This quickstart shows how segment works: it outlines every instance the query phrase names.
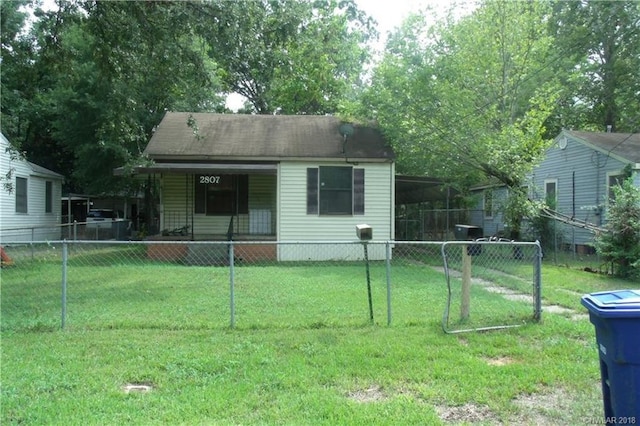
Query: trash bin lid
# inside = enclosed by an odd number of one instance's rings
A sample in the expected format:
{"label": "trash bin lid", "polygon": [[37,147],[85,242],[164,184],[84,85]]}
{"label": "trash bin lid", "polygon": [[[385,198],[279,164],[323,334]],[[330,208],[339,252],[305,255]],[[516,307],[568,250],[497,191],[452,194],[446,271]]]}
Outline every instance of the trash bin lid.
{"label": "trash bin lid", "polygon": [[602,317],[636,317],[640,318],[640,290],[618,290],[614,291],[605,291],[588,294],[583,296],[581,302],[589,311]]}

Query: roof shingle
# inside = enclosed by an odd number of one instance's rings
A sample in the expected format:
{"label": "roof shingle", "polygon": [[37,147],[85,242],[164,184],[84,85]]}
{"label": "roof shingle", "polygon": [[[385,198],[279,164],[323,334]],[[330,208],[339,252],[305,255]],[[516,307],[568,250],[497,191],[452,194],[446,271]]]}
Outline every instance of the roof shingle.
{"label": "roof shingle", "polygon": [[342,123],[337,117],[302,115],[297,116],[277,115],[257,115],[168,112],[159,125],[152,137],[145,151],[154,160],[268,160],[302,158],[334,158],[365,159],[392,161],[394,157],[392,149],[386,144],[380,131],[370,127],[354,125],[354,131],[345,144],[339,129]]}

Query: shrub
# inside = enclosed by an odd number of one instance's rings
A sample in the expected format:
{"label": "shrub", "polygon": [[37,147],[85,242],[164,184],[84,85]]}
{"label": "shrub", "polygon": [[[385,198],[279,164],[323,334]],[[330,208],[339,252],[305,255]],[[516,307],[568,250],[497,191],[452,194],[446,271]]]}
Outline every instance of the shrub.
{"label": "shrub", "polygon": [[607,231],[596,236],[595,245],[597,251],[604,259],[613,263],[615,274],[624,278],[640,278],[640,189],[633,186],[632,178],[628,178],[620,185],[613,188],[614,197],[609,202],[607,213],[608,220],[606,225]]}

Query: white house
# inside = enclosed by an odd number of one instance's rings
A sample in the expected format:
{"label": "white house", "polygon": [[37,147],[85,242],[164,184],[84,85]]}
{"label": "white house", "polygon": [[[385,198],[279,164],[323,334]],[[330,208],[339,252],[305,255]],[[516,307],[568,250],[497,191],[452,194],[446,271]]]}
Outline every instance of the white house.
{"label": "white house", "polygon": [[4,135],[0,134],[0,240],[2,244],[13,242],[57,240],[61,238],[61,201],[62,184],[64,179],[62,175],[30,162],[23,158],[12,148],[10,143]]}
{"label": "white house", "polygon": [[[332,116],[239,115],[203,113],[180,113],[168,112],[158,126],[145,151],[155,164],[137,168],[134,172],[145,176],[159,187],[157,212],[160,230],[169,231],[182,228],[191,240],[251,240],[291,242],[356,241],[355,225],[366,223],[373,228],[373,238],[377,240],[391,240],[394,234],[394,154],[377,129],[345,123]],[[355,246],[323,251],[317,244],[305,246],[298,245],[274,244],[272,258],[282,260],[298,260],[330,258],[349,259],[362,257],[362,246]],[[370,256],[384,258],[384,253],[373,250]]]}

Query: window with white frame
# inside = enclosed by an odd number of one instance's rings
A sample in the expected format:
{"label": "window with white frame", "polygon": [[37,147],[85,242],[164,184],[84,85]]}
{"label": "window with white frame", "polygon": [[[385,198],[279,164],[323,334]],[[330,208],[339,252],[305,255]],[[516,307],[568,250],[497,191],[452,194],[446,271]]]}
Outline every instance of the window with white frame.
{"label": "window with white frame", "polygon": [[487,220],[493,218],[494,214],[494,193],[493,189],[485,189],[483,193],[483,204],[484,216]]}
{"label": "window with white frame", "polygon": [[544,182],[544,189],[545,201],[547,205],[553,209],[557,208],[557,199],[558,195],[557,191],[558,181],[557,179],[546,179]]}
{"label": "window with white frame", "polygon": [[627,176],[622,172],[611,172],[607,174],[607,186],[608,200],[610,201],[615,199],[615,194],[613,188],[622,184]]}

